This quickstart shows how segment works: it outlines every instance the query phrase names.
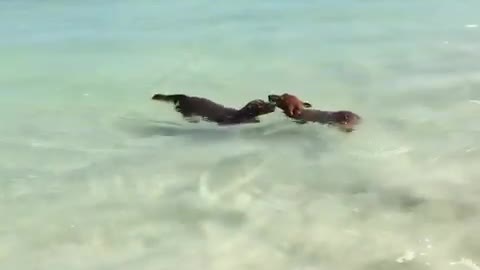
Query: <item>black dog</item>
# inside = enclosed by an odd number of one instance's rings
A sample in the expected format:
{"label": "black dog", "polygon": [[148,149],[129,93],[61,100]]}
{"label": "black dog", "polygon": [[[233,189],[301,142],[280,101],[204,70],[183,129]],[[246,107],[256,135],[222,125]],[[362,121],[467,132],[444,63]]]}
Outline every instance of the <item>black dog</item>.
{"label": "black dog", "polygon": [[275,111],[276,105],[259,99],[248,102],[243,108],[239,109],[230,108],[214,102],[206,98],[189,96],[182,94],[166,95],[160,94],[156,94],[151,98],[155,100],[174,103],[176,112],[181,113],[184,118],[191,122],[198,122],[192,119],[196,116],[203,118],[203,120],[216,123],[220,125],[227,125],[249,123],[257,123],[261,121],[256,117],[271,113]]}
{"label": "black dog", "polygon": [[284,114],[288,117],[294,119],[296,123],[303,124],[310,122],[314,122],[328,125],[335,126],[346,132],[350,132],[353,131],[355,126],[360,123],[362,117],[350,111],[324,111],[312,109],[303,109],[299,110],[297,114],[292,114],[286,110],[298,103],[299,104],[305,103],[293,95],[288,95],[289,98],[284,98],[285,95],[269,95],[268,98],[269,102],[275,103],[276,106],[283,110]]}

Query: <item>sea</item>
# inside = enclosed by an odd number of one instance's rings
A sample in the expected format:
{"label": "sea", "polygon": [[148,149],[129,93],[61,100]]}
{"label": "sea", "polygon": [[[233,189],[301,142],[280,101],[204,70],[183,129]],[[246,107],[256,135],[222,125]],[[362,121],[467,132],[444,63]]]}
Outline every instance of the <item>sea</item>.
{"label": "sea", "polygon": [[[0,270],[323,270],[480,270],[480,0],[270,0],[260,1],[154,0],[82,1],[52,0],[0,0]],[[237,109],[254,99],[266,99],[269,94],[292,93],[320,110],[351,110],[364,119],[354,132],[347,133],[319,124],[298,125],[278,111],[260,117],[259,123],[223,127],[209,122],[191,123],[182,118],[173,105],[150,100],[154,93],[198,95]]]}

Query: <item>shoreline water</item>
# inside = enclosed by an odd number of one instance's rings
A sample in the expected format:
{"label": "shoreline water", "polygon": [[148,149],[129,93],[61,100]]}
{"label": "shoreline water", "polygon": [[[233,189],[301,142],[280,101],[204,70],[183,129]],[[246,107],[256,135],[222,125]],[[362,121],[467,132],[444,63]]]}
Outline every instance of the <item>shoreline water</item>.
{"label": "shoreline water", "polygon": [[[478,165],[480,160],[479,129],[475,118],[480,108],[480,67],[476,58],[480,42],[477,1],[409,2],[387,1],[326,1],[206,2],[105,1],[101,3],[29,2],[0,2],[0,104],[0,268],[20,270],[75,269],[241,269],[477,269],[480,262]],[[254,98],[266,99],[270,93],[290,92],[324,110],[353,110],[366,120],[356,132],[347,135],[320,125],[295,125],[277,112],[262,118],[261,124],[222,128],[208,123],[192,124],[184,122],[171,105],[152,102],[149,97],[157,92],[205,96],[229,106],[239,106]]]}

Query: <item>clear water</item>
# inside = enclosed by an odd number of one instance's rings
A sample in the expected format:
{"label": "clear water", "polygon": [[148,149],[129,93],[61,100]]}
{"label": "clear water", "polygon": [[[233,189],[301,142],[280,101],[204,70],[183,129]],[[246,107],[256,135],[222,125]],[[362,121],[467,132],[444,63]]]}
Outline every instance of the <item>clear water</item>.
{"label": "clear water", "polygon": [[[477,116],[480,112],[480,33],[479,0],[374,1],[287,0],[247,1],[0,1],[0,8],[0,269],[24,270],[79,269],[207,269],[211,270],[266,269],[366,269],[480,269],[480,127]],[[201,95],[231,106],[241,106],[251,99],[264,98],[271,93],[292,92],[319,108],[328,110],[351,109],[366,120],[358,131],[347,135],[319,125],[296,126],[277,112],[262,118],[261,124],[222,128],[207,123],[187,124],[169,105],[152,102],[149,97],[156,92]]]}

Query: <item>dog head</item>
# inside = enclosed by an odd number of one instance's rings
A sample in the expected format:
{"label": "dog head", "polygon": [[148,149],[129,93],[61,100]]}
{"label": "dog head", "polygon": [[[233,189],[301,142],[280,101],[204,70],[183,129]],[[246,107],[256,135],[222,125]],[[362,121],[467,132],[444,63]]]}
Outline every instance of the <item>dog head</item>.
{"label": "dog head", "polygon": [[259,121],[256,117],[274,112],[276,108],[276,104],[257,99],[259,100],[254,100],[249,102],[242,108],[236,112],[232,115],[230,115],[221,121],[221,124],[226,124],[251,123],[258,123]]}
{"label": "dog head", "polygon": [[359,124],[362,120],[362,118],[358,115],[352,112],[348,111],[339,111],[331,113],[331,120],[332,124],[338,127],[342,130],[348,132],[352,132],[355,128],[355,126]]}
{"label": "dog head", "polygon": [[276,104],[271,102],[267,102],[263,100],[259,99],[248,102],[243,108],[242,108],[238,111],[237,116],[241,118],[251,118],[267,114],[274,112],[276,108]]}

